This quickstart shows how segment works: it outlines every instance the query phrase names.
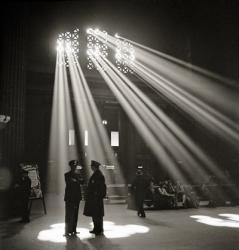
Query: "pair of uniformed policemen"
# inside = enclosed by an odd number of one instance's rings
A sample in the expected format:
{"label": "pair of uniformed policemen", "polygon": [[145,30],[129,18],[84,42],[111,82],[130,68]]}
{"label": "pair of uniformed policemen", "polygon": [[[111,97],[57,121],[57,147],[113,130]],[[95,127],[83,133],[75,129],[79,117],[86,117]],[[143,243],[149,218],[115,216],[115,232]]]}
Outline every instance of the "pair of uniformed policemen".
{"label": "pair of uniformed policemen", "polygon": [[[106,193],[105,179],[102,173],[99,168],[101,164],[99,162],[91,160],[91,168],[93,173],[89,180],[86,191],[85,196],[85,205],[83,215],[92,217],[94,228],[89,232],[98,235],[103,234],[103,223],[104,209],[103,198],[105,197]],[[81,186],[84,182],[80,170],[81,166],[77,160],[71,160],[69,163],[71,170],[65,174],[65,180],[66,184],[64,201],[65,199],[65,236],[73,236],[80,232],[76,231],[78,216],[79,205],[82,198],[81,190]]]}

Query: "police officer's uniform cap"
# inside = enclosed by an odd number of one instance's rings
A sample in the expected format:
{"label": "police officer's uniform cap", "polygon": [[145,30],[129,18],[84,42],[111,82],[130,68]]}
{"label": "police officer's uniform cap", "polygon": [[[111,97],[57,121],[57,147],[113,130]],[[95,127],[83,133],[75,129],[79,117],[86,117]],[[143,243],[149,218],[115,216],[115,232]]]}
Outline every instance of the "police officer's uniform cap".
{"label": "police officer's uniform cap", "polygon": [[74,166],[78,165],[78,161],[76,160],[73,160],[69,161],[69,163],[70,166]]}
{"label": "police officer's uniform cap", "polygon": [[99,162],[92,160],[91,161],[91,166],[98,167],[101,165]]}

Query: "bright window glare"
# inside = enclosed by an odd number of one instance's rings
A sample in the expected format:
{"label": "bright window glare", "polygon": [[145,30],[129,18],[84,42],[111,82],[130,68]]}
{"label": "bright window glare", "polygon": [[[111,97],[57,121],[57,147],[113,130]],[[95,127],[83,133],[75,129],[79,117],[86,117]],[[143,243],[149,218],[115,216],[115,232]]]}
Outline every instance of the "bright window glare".
{"label": "bright window glare", "polygon": [[[108,39],[108,35],[107,32],[103,31],[101,31],[98,29],[88,29],[87,32],[87,52],[86,52],[88,56],[87,55],[88,64],[87,62],[87,67],[90,71],[91,70],[96,67],[95,66],[93,58],[97,58],[101,57],[106,58],[108,55],[108,47],[107,43]],[[99,65],[97,65],[96,69],[98,70],[100,69]],[[101,38],[98,37],[99,34],[101,34]]]}
{"label": "bright window glare", "polygon": [[69,146],[71,146],[75,145],[75,131],[72,129],[70,129],[69,132]]}
{"label": "bright window glare", "polygon": [[73,58],[73,62],[76,63],[77,63],[77,59],[78,61],[80,47],[79,46],[79,29],[76,29],[72,32],[66,32],[58,34],[57,43],[57,49],[58,53],[62,53],[64,55],[65,59],[65,64],[68,68],[69,64],[69,60],[67,56],[68,55],[70,55],[70,53],[73,53],[74,57]]}
{"label": "bright window glare", "polygon": [[[125,225],[117,225],[113,222],[109,221],[104,221],[104,235],[105,237],[110,239],[115,238],[120,238],[129,237],[133,235],[138,233],[140,234],[147,233],[149,232],[149,228],[144,226],[131,224]],[[42,241],[48,241],[58,243],[66,243],[66,238],[62,235],[64,235],[65,225],[64,223],[58,223],[60,224],[56,224],[50,225],[50,229],[40,231],[37,238]],[[82,240],[92,238],[96,237],[95,236],[89,233],[89,228],[77,228],[77,232],[78,231],[81,233],[76,236]]]}
{"label": "bright window glare", "polygon": [[120,71],[124,73],[129,73],[127,72],[133,73],[133,65],[135,58],[135,51],[133,46],[128,42],[121,40],[117,38],[116,43],[117,47],[115,51],[115,55],[117,67]]}
{"label": "bright window glare", "polygon": [[111,131],[111,146],[119,146],[119,132],[117,131]]}
{"label": "bright window glare", "polygon": [[86,129],[84,135],[85,133],[85,137],[84,144],[86,146],[88,146],[88,131]]}
{"label": "bright window glare", "polygon": [[193,215],[189,217],[196,219],[197,222],[212,226],[221,227],[239,228],[239,215],[237,214],[219,214],[219,216],[225,217],[223,218],[217,218],[209,216],[201,215]]}
{"label": "bright window glare", "polygon": [[92,31],[91,27],[90,29],[89,27],[86,31],[87,34],[90,34]]}

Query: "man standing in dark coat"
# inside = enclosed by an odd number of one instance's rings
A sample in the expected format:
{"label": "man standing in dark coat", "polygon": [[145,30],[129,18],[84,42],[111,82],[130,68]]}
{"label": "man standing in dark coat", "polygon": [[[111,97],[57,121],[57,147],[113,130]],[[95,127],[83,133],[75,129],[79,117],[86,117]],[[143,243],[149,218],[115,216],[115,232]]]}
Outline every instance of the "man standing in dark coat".
{"label": "man standing in dark coat", "polygon": [[78,213],[80,201],[82,200],[81,189],[81,184],[83,184],[83,179],[80,174],[79,171],[80,166],[77,160],[71,160],[69,163],[70,168],[71,166],[71,171],[65,173],[65,182],[66,184],[64,202],[65,200],[65,236],[73,236],[78,233],[76,230],[78,217]]}
{"label": "man standing in dark coat", "polygon": [[132,190],[134,193],[137,210],[137,213],[139,217],[145,217],[145,212],[143,206],[144,201],[146,192],[149,187],[149,181],[144,175],[143,171],[140,169],[138,169],[136,173],[136,176],[132,183]]}
{"label": "man standing in dark coat", "polygon": [[106,190],[105,179],[102,173],[99,168],[101,164],[99,162],[91,160],[91,168],[93,172],[93,173],[89,180],[86,193],[86,200],[84,210],[84,215],[92,217],[93,222],[94,226],[93,230],[89,232],[92,233],[96,235],[101,235],[103,232],[103,224],[104,208],[103,199],[106,195]]}

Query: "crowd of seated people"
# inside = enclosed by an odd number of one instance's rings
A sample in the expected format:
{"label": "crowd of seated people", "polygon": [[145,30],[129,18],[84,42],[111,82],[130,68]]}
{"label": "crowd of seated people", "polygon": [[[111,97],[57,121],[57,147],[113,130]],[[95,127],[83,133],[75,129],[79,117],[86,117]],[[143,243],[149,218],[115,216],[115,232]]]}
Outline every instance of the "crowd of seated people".
{"label": "crowd of seated people", "polygon": [[[183,207],[186,208],[195,208],[199,207],[200,201],[206,201],[206,204],[210,207],[214,207],[229,204],[233,205],[238,204],[239,199],[239,195],[235,196],[233,192],[233,186],[228,184],[226,185],[212,183],[212,181],[196,185],[183,184],[179,181],[174,181],[168,180],[157,182],[152,182],[150,190],[148,192],[148,197],[146,197],[147,202],[146,204],[152,205],[156,208],[163,209]],[[209,180],[212,180],[211,176]],[[151,199],[151,202],[148,201]]]}
{"label": "crowd of seated people", "polygon": [[149,187],[146,193],[144,204],[149,207],[157,209],[170,209],[182,207],[185,208],[199,208],[199,203],[202,205],[206,205],[209,207],[223,206],[228,204],[235,205],[239,203],[239,196],[237,191],[235,195],[235,193],[238,189],[231,181],[227,173],[227,182],[219,182],[215,176],[209,175],[205,177],[204,183],[199,183],[191,185],[189,184],[182,184],[179,180],[173,181],[169,179],[161,181],[157,181],[149,174],[145,177],[147,177],[150,183]]}
{"label": "crowd of seated people", "polygon": [[158,186],[157,186],[152,190],[154,194],[154,205],[155,207],[164,208],[175,208],[177,205],[177,203],[175,191],[173,187],[169,181],[164,181],[166,182],[160,182]]}
{"label": "crowd of seated people", "polygon": [[147,194],[146,200],[149,201],[145,204],[152,205],[156,208],[162,209],[175,208],[181,206],[185,208],[192,207],[198,207],[199,203],[196,195],[194,191],[190,186],[186,186],[177,181],[174,183],[170,180],[166,180],[164,181],[160,181],[158,184],[154,183],[151,184],[150,189]]}

